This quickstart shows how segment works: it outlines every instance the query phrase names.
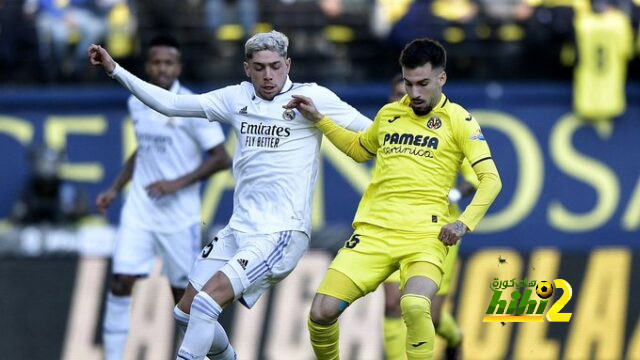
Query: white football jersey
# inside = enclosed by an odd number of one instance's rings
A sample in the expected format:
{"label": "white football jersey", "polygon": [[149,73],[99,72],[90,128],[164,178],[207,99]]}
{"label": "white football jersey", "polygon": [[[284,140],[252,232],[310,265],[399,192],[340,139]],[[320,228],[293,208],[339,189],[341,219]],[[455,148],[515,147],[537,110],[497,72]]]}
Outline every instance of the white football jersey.
{"label": "white football jersey", "polygon": [[282,107],[291,100],[293,95],[303,95],[312,99],[318,110],[341,126],[354,131],[364,130],[372,122],[342,100],[331,91],[314,83],[292,83],[288,78],[282,91],[270,102],[256,95],[252,83],[245,82],[199,95],[198,99],[209,120],[228,123],[239,138],[233,161],[233,172],[236,182],[233,211],[229,224],[231,228],[242,232],[266,234],[289,230],[298,230],[310,235],[312,197],[317,177],[322,133],[296,110],[286,110]]}
{"label": "white football jersey", "polygon": [[[172,194],[153,199],[149,197],[145,188],[158,180],[173,180],[193,171],[202,163],[202,153],[224,142],[224,135],[219,123],[211,123],[201,118],[168,117],[155,111],[132,96],[128,99],[128,106],[134,127],[137,144],[137,152],[131,186],[121,216],[121,224],[161,232],[173,232],[189,227],[200,220],[200,183],[195,183]],[[177,94],[190,94],[191,92],[175,81],[170,91]]]}

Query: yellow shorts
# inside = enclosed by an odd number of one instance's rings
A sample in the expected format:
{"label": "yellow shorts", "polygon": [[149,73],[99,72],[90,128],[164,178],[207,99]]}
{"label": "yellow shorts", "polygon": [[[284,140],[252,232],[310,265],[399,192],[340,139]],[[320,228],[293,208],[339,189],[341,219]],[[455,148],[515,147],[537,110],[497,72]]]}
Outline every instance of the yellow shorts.
{"label": "yellow shorts", "polygon": [[[367,224],[358,224],[351,238],[347,240],[329,267],[347,276],[361,291],[363,296],[375,290],[389,275],[398,270],[400,274],[400,285],[402,289],[407,280],[407,269],[410,264],[418,262],[427,262],[435,265],[440,272],[434,281],[439,284],[441,280],[444,262],[448,249],[437,237],[440,230],[441,224],[434,224],[433,231],[421,233],[410,233],[394,231]],[[318,292],[327,295],[340,298],[339,293],[331,292],[331,284],[323,284]]]}
{"label": "yellow shorts", "polygon": [[[443,268],[443,275],[441,283],[438,291],[436,295],[446,295],[450,292],[453,273],[456,267],[460,242],[454,246],[449,247],[448,253],[445,258]],[[400,283],[400,271],[395,271],[383,282],[388,283]]]}

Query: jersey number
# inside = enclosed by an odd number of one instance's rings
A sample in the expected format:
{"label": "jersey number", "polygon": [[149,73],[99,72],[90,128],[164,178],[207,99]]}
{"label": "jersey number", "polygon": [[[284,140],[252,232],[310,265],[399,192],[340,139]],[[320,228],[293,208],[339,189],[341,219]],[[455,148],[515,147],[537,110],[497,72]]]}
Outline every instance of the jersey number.
{"label": "jersey number", "polygon": [[352,249],[356,247],[356,246],[360,241],[358,237],[360,236],[356,234],[354,234],[350,239],[345,242],[345,248]]}
{"label": "jersey number", "polygon": [[205,246],[203,250],[202,255],[203,258],[207,258],[211,252],[212,250],[214,245],[213,244],[219,240],[217,239],[219,238],[215,237],[212,242]]}

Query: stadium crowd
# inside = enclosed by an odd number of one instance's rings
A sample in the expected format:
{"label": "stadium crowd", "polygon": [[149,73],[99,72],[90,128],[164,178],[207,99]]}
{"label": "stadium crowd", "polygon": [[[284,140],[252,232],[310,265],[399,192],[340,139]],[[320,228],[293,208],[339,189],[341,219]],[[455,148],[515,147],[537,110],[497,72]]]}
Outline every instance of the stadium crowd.
{"label": "stadium crowd", "polygon": [[[243,77],[242,69],[238,66],[244,41],[255,32],[275,29],[288,33],[292,40],[291,54],[298,59],[294,74],[303,81],[321,76],[326,82],[383,81],[393,76],[397,57],[402,46],[412,39],[427,36],[441,41],[450,51],[449,71],[454,72],[459,79],[499,79],[522,78],[570,79],[578,57],[579,21],[595,14],[587,27],[610,28],[617,34],[629,32],[637,35],[640,18],[640,0],[320,0],[192,0],[181,2],[166,0],[2,0],[0,5],[0,81],[7,84],[78,82],[98,82],[106,80],[81,61],[88,43],[103,43],[119,62],[138,71],[144,45],[157,33],[170,33],[182,43],[185,62],[191,65],[183,75],[186,81],[233,82]],[[636,37],[613,40],[621,47],[634,45],[631,54],[637,53],[640,43]],[[637,59],[629,68],[631,78],[638,78]]]}

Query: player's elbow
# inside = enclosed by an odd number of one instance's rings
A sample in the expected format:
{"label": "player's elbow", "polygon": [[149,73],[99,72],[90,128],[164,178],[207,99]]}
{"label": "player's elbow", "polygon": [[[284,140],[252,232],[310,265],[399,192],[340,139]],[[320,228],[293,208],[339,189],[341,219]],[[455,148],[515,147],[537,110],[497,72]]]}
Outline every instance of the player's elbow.
{"label": "player's elbow", "polygon": [[479,188],[481,187],[492,193],[494,199],[498,195],[502,188],[502,184],[500,176],[497,172],[487,172],[478,174],[478,178],[480,183]]}
{"label": "player's elbow", "polygon": [[159,104],[154,104],[156,105],[151,107],[159,113],[168,117],[173,117],[178,116],[177,111],[176,111],[170,107],[165,105],[162,103],[157,103]]}
{"label": "player's elbow", "polygon": [[362,149],[355,148],[350,151],[348,155],[355,161],[359,163],[363,163],[368,161],[372,159],[373,157],[367,152],[362,150]]}
{"label": "player's elbow", "polygon": [[496,197],[499,194],[502,188],[502,182],[500,177],[498,173],[494,173],[490,174],[490,180]]}

